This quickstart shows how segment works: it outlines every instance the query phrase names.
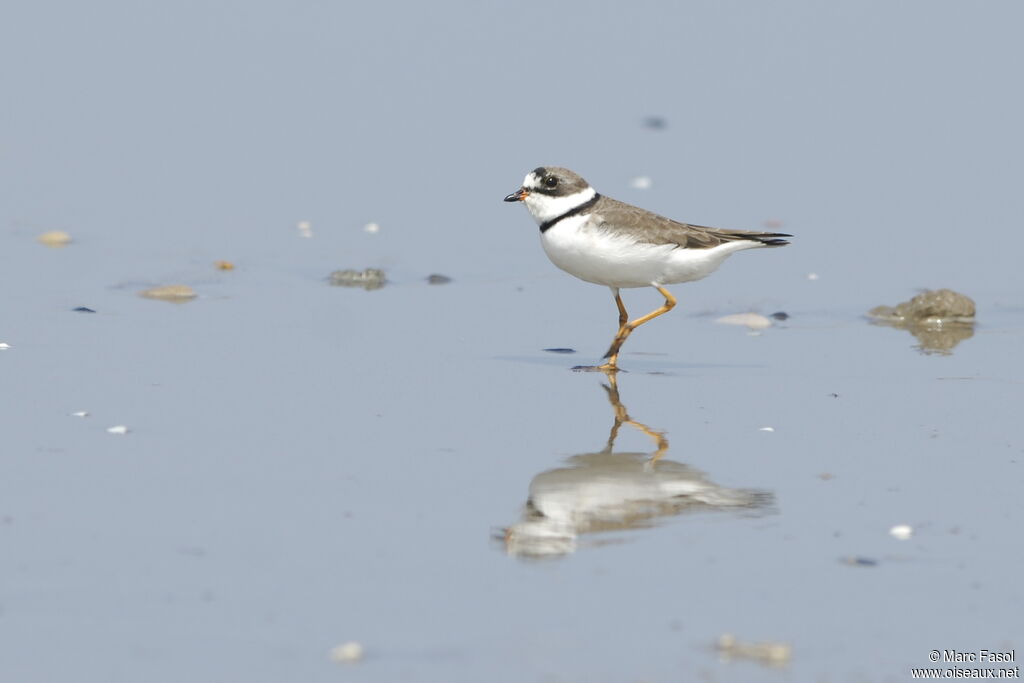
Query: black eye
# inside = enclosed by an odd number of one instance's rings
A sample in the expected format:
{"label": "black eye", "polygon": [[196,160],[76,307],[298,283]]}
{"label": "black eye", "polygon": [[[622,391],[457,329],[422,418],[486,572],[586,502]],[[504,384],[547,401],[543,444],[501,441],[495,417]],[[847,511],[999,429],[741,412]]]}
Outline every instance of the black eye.
{"label": "black eye", "polygon": [[550,175],[544,179],[544,185],[548,188],[555,188],[558,184],[558,178],[554,176]]}

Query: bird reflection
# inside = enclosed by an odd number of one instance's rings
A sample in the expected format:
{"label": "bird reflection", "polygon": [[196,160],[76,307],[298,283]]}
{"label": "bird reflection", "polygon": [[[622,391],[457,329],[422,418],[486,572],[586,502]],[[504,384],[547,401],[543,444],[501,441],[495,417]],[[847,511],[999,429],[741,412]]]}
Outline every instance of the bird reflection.
{"label": "bird reflection", "polygon": [[[529,558],[565,556],[577,550],[580,536],[591,533],[650,527],[659,519],[698,509],[725,508],[737,509],[766,507],[772,500],[771,494],[763,491],[726,488],[711,482],[705,474],[685,464],[665,459],[670,444],[664,434],[632,418],[620,398],[616,375],[608,374],[608,384],[602,385],[613,408],[614,420],[605,447],[599,452],[577,454],[567,459],[567,466],[543,472],[532,478],[522,520],[504,530],[503,537],[506,552],[511,555]],[[629,425],[650,437],[656,447],[651,453],[613,451],[614,443],[623,425]]]}

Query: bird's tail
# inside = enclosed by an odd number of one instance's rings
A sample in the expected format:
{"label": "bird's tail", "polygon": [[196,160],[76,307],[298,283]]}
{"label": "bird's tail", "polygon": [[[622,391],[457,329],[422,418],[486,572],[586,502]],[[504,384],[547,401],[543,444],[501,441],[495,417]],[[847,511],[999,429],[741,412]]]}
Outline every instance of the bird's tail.
{"label": "bird's tail", "polygon": [[782,238],[792,237],[792,235],[781,233],[769,233],[759,236],[758,241],[759,241],[766,246],[773,247],[784,246],[790,244],[788,240]]}

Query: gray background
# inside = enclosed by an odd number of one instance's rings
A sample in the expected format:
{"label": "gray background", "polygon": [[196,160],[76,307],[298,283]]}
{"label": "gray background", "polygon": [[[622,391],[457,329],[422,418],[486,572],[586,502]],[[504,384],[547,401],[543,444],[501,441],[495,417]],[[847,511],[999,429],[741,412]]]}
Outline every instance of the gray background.
{"label": "gray background", "polygon": [[[1020,647],[1022,299],[1022,6],[1019,2],[510,3],[175,2],[5,3],[0,24],[0,314],[3,447],[0,457],[0,679],[16,681],[421,681],[903,680],[935,650]],[[507,556],[493,535],[518,520],[532,477],[603,445],[613,418],[598,375],[569,373],[568,366],[596,361],[614,331],[615,308],[606,290],[574,280],[547,263],[525,210],[500,202],[535,165],[569,165],[604,193],[695,223],[756,230],[771,219],[796,236],[792,247],[737,255],[709,280],[675,288],[680,308],[637,332],[624,349],[621,394],[633,417],[669,435],[669,460],[690,464],[721,486],[765,489],[775,504],[757,515],[705,510],[664,520],[653,528],[584,537],[576,554],[534,563]],[[922,287],[954,287],[978,301],[979,328],[950,355],[921,355],[906,332],[867,325],[866,309],[907,299]],[[793,644],[788,668],[720,661],[712,646],[720,634]],[[785,310],[793,318],[757,337],[710,321],[726,312]],[[384,267],[392,284],[373,293],[325,286],[332,269]],[[163,282],[191,284],[202,296],[182,307],[136,297],[136,290]],[[365,661],[348,667],[329,661],[328,649],[350,639],[367,646]],[[34,241],[47,229],[68,230],[76,242],[56,251]],[[625,430],[617,447],[632,452],[653,449],[642,433]],[[656,292],[626,292],[633,313],[657,306]],[[901,521],[916,526],[914,539],[900,543],[886,532]],[[455,278],[443,288],[423,283],[435,271]],[[652,114],[666,118],[664,131],[642,125]],[[637,175],[653,178],[649,191],[630,188]],[[575,347],[572,357],[543,353],[545,347]],[[872,567],[843,564],[850,555],[874,559]],[[234,261],[236,271],[216,272],[214,259]],[[124,438],[105,433],[115,423],[132,428]],[[312,222],[313,238],[299,237],[300,220]]]}

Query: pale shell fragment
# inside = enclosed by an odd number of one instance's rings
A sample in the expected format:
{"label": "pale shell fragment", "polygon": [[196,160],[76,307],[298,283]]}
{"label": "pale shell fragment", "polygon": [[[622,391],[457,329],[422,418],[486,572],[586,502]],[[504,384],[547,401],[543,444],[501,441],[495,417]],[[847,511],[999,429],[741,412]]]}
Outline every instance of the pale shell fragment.
{"label": "pale shell fragment", "polygon": [[899,540],[907,540],[912,537],[914,531],[913,527],[907,524],[900,524],[892,527],[889,531],[890,535]]}
{"label": "pale shell fragment", "polygon": [[767,317],[757,313],[749,312],[728,315],[718,318],[714,322],[722,324],[745,326],[749,329],[754,330],[759,330],[768,328],[772,326],[772,321]]}
{"label": "pale shell fragment", "polygon": [[356,662],[362,659],[364,655],[364,648],[361,643],[354,641],[350,641],[336,646],[330,650],[329,655],[330,659],[337,662],[352,663]]}

